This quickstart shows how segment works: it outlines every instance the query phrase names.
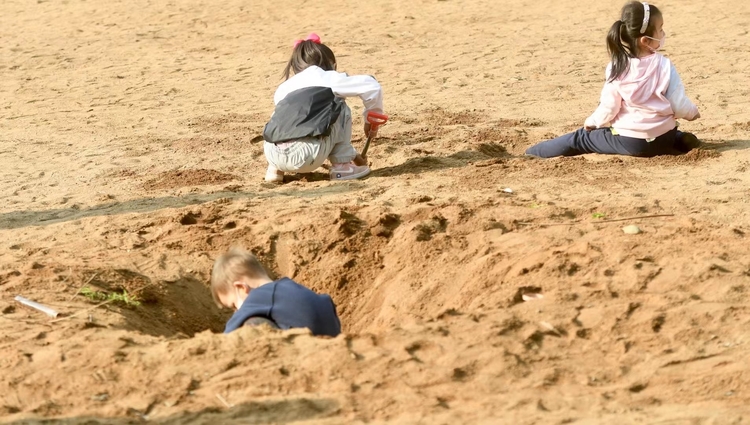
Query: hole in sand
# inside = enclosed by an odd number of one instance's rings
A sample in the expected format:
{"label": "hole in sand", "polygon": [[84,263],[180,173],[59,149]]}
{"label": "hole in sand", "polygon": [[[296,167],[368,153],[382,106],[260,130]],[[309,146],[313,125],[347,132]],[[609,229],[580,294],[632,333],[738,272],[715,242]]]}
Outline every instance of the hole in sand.
{"label": "hole in sand", "polygon": [[113,301],[105,307],[117,313],[123,319],[111,326],[157,336],[168,336],[183,335],[192,337],[196,333],[208,330],[221,333],[225,324],[232,312],[228,310],[220,310],[214,302],[207,284],[201,280],[190,276],[184,276],[174,281],[153,282],[145,275],[126,269],[96,271],[96,277],[89,282],[88,287],[97,293],[99,298],[91,299],[91,303],[99,303],[105,298],[127,293],[130,302],[120,301]]}
{"label": "hole in sand", "polygon": [[180,219],[180,224],[185,225],[194,225],[198,223],[198,218],[200,218],[200,214],[196,215],[189,213],[185,215]]}
{"label": "hole in sand", "polygon": [[379,310],[371,308],[361,301],[361,293],[372,286],[373,278],[383,270],[383,256],[379,253],[391,242],[410,246],[423,234],[431,235],[447,231],[448,220],[436,212],[416,222],[424,226],[418,229],[403,224],[401,215],[385,212],[367,215],[355,210],[338,209],[301,233],[298,229],[280,232],[274,229],[250,234],[244,217],[237,215],[230,219],[211,207],[182,211],[176,221],[182,225],[172,227],[168,238],[154,243],[168,245],[179,239],[191,245],[190,252],[202,251],[210,256],[190,265],[195,270],[169,281],[158,280],[147,272],[140,273],[126,269],[87,270],[85,276],[98,275],[88,284],[92,290],[103,293],[90,301],[92,305],[101,302],[107,296],[127,293],[135,296],[140,305],[114,302],[98,310],[110,310],[105,317],[95,313],[95,324],[115,327],[157,336],[193,335],[206,330],[221,333],[232,311],[218,308],[213,301],[207,280],[210,272],[211,260],[238,242],[257,256],[267,269],[271,278],[287,276],[319,293],[329,294],[336,302],[339,315],[348,331],[368,326]]}

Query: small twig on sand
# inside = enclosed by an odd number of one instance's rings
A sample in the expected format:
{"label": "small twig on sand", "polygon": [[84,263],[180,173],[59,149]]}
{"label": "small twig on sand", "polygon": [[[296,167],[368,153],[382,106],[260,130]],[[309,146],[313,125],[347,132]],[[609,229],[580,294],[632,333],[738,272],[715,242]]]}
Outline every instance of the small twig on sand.
{"label": "small twig on sand", "polygon": [[63,285],[64,283],[65,287],[64,289],[67,289],[69,285],[67,285],[67,283],[70,278],[72,274],[72,269],[73,268],[69,267],[69,272],[67,276],[65,278],[62,283]]}
{"label": "small twig on sand", "polygon": [[68,316],[66,316],[62,318],[50,321],[49,323],[54,323],[62,321],[76,317],[84,313],[86,313],[97,308],[110,303],[114,301],[114,299],[109,299],[86,309],[79,311]]}
{"label": "small twig on sand", "polygon": [[618,222],[634,220],[641,219],[657,218],[668,217],[672,217],[675,215],[673,214],[659,214],[655,215],[651,215],[631,217],[623,218],[619,219],[601,220],[594,223],[603,223]]}
{"label": "small twig on sand", "polygon": [[88,285],[98,274],[99,273],[94,273],[84,284],[79,287],[75,294],[71,297],[69,301],[71,301],[80,293],[82,289]]}
{"label": "small twig on sand", "polygon": [[[608,223],[628,221],[634,220],[655,218],[668,217],[673,217],[675,214],[660,214],[654,215],[639,216],[616,219],[593,221],[587,223],[595,224]],[[570,222],[560,223],[544,223],[522,222],[517,223],[523,225],[536,225],[544,227],[558,226],[562,226],[585,223],[583,220],[575,220]]]}
{"label": "small twig on sand", "polygon": [[562,223],[542,223],[522,222],[518,222],[519,225],[529,226],[532,225],[537,225],[541,227],[562,226],[566,226],[571,225],[578,224],[582,222],[581,220],[577,220],[575,221],[568,222]]}
{"label": "small twig on sand", "polygon": [[228,408],[232,408],[234,406],[230,404],[220,395],[221,394],[216,393],[216,397]]}

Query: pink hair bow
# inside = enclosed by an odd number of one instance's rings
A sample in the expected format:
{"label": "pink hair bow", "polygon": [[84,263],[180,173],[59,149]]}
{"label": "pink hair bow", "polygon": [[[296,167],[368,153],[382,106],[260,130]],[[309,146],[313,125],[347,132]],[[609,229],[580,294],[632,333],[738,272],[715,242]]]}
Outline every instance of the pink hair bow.
{"label": "pink hair bow", "polygon": [[317,44],[321,44],[321,40],[319,36],[315,33],[311,33],[303,40],[299,39],[294,42],[293,47],[295,48],[300,44],[305,41],[311,41]]}

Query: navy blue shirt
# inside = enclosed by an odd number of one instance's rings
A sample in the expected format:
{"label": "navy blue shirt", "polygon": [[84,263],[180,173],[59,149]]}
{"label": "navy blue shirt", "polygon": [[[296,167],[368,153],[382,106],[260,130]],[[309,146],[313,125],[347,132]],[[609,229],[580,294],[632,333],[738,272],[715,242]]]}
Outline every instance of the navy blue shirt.
{"label": "navy blue shirt", "polygon": [[224,332],[229,333],[243,326],[246,320],[252,317],[263,317],[273,321],[279,328],[284,330],[292,328],[309,328],[314,335],[325,335],[334,337],[341,333],[341,325],[336,312],[336,308],[330,296],[326,294],[318,294],[288,278],[283,278],[251,290],[247,297],[240,307],[228,321]]}

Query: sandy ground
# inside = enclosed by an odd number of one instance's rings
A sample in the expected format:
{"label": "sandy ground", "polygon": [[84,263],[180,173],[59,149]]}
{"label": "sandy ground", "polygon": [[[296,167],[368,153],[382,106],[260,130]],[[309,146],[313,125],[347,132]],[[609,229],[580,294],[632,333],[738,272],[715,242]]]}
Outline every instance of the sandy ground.
{"label": "sandy ground", "polygon": [[[525,160],[518,155],[536,141],[577,128],[596,105],[607,59],[602,37],[619,12],[620,1],[577,0],[500,2],[492,0],[273,1],[4,0],[0,18],[0,415],[7,423],[215,423],[342,424],[356,423],[485,424],[750,424],[750,267],[748,199],[750,149],[750,8],[741,0],[666,0],[660,4],[669,36],[666,52],[674,61],[704,118],[684,125],[709,143],[682,157],[640,159],[591,156],[549,161]],[[342,71],[375,74],[384,86],[390,121],[369,151],[374,171],[366,180],[333,184],[322,173],[293,177],[280,187],[261,182],[265,167],[260,137],[292,40],[314,30],[335,50]],[[228,314],[213,306],[206,285],[213,258],[236,242],[252,250],[273,270],[334,296],[347,334],[335,339],[315,339],[303,331],[243,330],[228,336],[218,334]],[[19,294],[54,307],[64,314],[56,322],[13,301]],[[140,304],[106,303],[88,293],[113,294],[126,290]],[[642,234],[623,234],[625,225],[639,225]],[[531,293],[544,294],[541,300],[523,301]],[[358,116],[362,104],[349,101]]]}

